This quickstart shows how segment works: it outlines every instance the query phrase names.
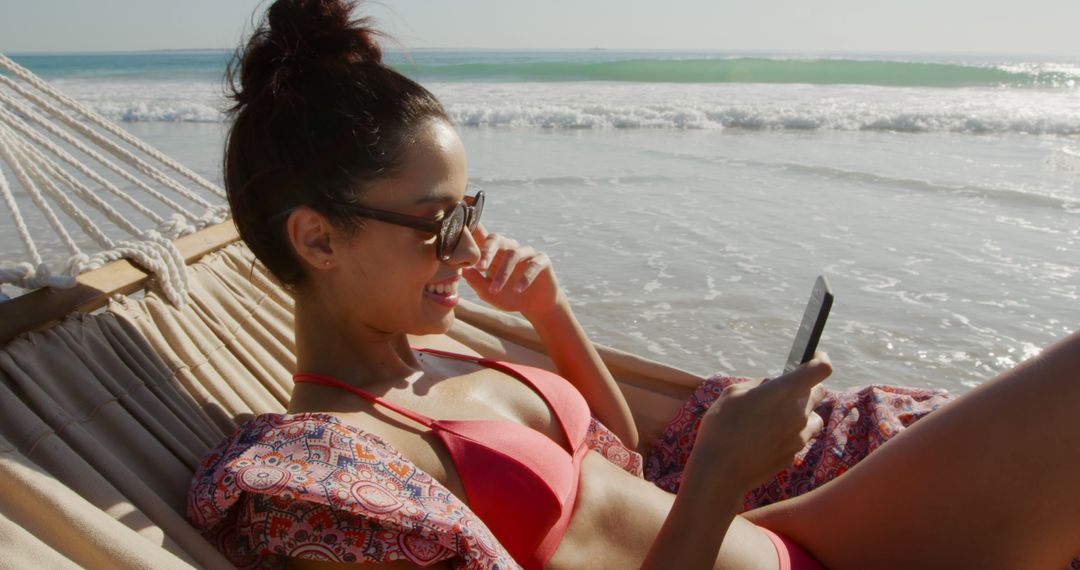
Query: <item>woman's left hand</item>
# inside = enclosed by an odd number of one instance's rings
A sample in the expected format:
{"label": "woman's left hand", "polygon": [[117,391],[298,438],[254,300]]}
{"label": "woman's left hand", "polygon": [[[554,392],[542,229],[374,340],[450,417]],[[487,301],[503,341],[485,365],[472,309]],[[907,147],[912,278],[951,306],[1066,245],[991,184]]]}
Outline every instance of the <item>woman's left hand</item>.
{"label": "woman's left hand", "polygon": [[520,245],[516,240],[497,234],[490,234],[479,224],[472,234],[481,249],[481,256],[476,265],[463,271],[463,277],[484,301],[504,311],[517,311],[529,319],[547,314],[566,300],[558,284],[550,259],[546,254],[531,247]]}

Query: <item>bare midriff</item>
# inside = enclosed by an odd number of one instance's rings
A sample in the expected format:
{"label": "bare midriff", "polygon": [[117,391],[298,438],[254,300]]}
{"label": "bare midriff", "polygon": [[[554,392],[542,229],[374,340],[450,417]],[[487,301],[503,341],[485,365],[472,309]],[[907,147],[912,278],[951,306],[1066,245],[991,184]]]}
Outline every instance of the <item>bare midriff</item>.
{"label": "bare midriff", "polygon": [[[606,460],[597,453],[590,453],[583,462],[577,504],[567,532],[546,568],[553,569],[592,568],[639,568],[672,507],[674,495],[628,473]],[[737,516],[729,529],[717,560],[716,568],[772,568],[777,566],[777,558],[772,544],[755,526]],[[715,521],[702,520],[699,524],[716,524]]]}

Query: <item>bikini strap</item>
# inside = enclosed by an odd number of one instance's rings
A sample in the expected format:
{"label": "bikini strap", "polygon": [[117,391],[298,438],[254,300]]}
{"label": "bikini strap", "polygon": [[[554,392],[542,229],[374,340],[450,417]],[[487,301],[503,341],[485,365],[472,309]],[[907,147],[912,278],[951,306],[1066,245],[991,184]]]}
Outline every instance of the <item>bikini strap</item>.
{"label": "bikini strap", "polygon": [[300,372],[293,375],[294,382],[301,382],[318,384],[337,388],[348,391],[409,418],[431,429],[434,419],[400,406],[352,385],[333,377],[314,373]]}
{"label": "bikini strap", "polygon": [[[586,414],[584,418],[565,413],[565,407],[556,404],[561,398],[558,384],[554,385],[550,382],[540,382],[536,375],[545,374],[558,377],[558,374],[544,369],[520,365],[495,359],[451,352],[437,349],[413,347],[415,350],[444,357],[473,362],[509,375],[530,386],[538,393],[558,419],[568,442],[577,441],[578,435],[586,433],[591,416]],[[573,390],[578,390],[566,382],[566,386]],[[566,381],[560,377],[561,382]]]}

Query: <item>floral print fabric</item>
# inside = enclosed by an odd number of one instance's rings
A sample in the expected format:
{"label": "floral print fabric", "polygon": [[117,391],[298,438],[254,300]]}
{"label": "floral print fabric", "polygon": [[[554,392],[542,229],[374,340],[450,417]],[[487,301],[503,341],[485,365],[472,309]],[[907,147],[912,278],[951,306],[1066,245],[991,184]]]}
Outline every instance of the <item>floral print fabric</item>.
{"label": "floral print fabric", "polygon": [[[881,385],[870,385],[844,391],[830,391],[815,411],[823,418],[825,426],[820,435],[812,440],[796,456],[791,466],[760,486],[749,491],[744,499],[744,511],[802,494],[842,474],[885,442],[916,421],[950,401],[954,397],[944,391]],[[677,492],[681,481],[682,471],[691,452],[703,414],[728,386],[750,379],[714,375],[699,386],[684,405],[646,456],[645,477],[667,491]]]}

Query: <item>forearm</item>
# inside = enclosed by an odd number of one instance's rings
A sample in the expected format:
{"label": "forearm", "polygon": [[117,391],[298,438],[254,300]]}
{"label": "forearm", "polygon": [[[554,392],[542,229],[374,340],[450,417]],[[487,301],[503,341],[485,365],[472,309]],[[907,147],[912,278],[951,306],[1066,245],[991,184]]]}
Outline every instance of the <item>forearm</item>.
{"label": "forearm", "polygon": [[599,420],[615,433],[623,443],[632,449],[636,448],[638,443],[637,429],[628,405],[617,384],[573,313],[566,299],[562,297],[553,309],[542,315],[525,315],[539,335],[550,357],[560,373],[578,388]]}
{"label": "forearm", "polygon": [[730,526],[740,507],[744,489],[733,481],[727,480],[720,469],[695,469],[688,464],[686,474],[674,503],[641,568],[646,569],[714,569],[719,551]]}

